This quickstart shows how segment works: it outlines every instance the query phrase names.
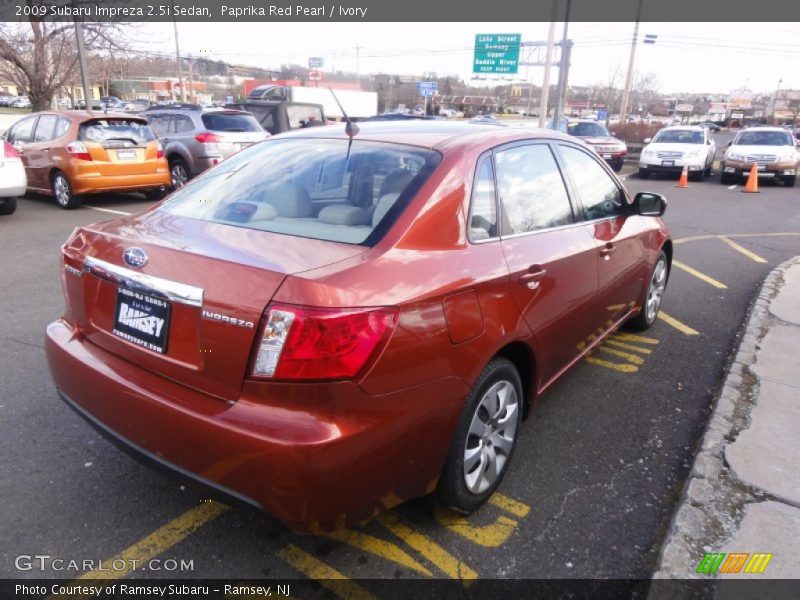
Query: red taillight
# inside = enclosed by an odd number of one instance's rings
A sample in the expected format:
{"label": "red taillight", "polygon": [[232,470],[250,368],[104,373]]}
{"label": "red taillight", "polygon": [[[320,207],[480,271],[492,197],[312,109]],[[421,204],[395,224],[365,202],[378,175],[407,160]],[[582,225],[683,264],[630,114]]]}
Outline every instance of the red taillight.
{"label": "red taillight", "polygon": [[216,135],[212,133],[208,132],[203,132],[195,136],[195,140],[201,143],[217,143],[222,140]]}
{"label": "red taillight", "polygon": [[4,154],[6,159],[15,159],[13,158],[19,159],[20,157],[19,153],[13,145],[6,141],[3,142],[4,150]]}
{"label": "red taillight", "polygon": [[311,380],[352,378],[358,374],[381,343],[387,340],[397,321],[397,310],[390,308],[343,309],[323,309],[274,304],[267,309],[266,321],[253,369],[254,376],[276,379]]}
{"label": "red taillight", "polygon": [[164,157],[164,154],[163,147],[160,142],[156,142],[157,159],[160,159]]}
{"label": "red taillight", "polygon": [[90,154],[86,146],[83,142],[79,141],[75,141],[68,144],[65,148],[70,155],[79,160],[92,161],[93,159]]}

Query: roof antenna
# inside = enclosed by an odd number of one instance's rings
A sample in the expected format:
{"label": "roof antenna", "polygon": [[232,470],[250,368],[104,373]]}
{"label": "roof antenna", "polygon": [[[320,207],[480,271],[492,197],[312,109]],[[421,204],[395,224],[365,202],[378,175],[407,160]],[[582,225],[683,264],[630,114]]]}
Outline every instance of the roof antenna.
{"label": "roof antenna", "polygon": [[359,132],[359,128],[349,117],[331,87],[328,88],[334,98],[346,121],[345,132],[349,139],[346,160],[349,160],[349,156],[353,140],[353,139]]}

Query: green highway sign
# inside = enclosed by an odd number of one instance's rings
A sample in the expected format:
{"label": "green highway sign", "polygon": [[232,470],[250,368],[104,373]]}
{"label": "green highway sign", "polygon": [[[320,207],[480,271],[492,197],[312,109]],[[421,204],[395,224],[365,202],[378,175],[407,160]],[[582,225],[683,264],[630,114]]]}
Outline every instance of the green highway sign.
{"label": "green highway sign", "polygon": [[518,68],[521,39],[521,34],[476,34],[473,67],[473,73],[484,73],[513,74],[518,73]]}

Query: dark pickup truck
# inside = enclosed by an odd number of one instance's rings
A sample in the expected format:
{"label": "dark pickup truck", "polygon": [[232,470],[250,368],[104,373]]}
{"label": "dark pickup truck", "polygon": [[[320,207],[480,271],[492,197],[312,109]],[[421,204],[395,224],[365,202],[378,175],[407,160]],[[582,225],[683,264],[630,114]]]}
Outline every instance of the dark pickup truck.
{"label": "dark pickup truck", "polygon": [[273,135],[281,132],[313,126],[325,125],[326,121],[323,107],[318,104],[281,101],[253,100],[226,104],[224,107],[246,111],[252,114],[266,131]]}

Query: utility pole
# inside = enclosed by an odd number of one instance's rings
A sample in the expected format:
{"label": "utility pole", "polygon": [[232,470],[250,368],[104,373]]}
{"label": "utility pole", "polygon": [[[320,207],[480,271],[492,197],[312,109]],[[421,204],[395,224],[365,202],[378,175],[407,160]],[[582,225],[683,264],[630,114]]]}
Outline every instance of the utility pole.
{"label": "utility pole", "polygon": [[85,57],[84,40],[81,21],[75,18],[74,23],[77,44],[77,48],[84,98],[86,111],[92,112],[92,96],[88,68]]}
{"label": "utility pole", "polygon": [[541,100],[539,114],[539,127],[545,127],[547,118],[549,96],[550,78],[550,70],[552,62],[552,55],[554,43],[555,29],[555,20],[557,4],[557,0],[553,0],[551,14],[551,18],[548,35],[543,81],[541,95]]}
{"label": "utility pole", "polygon": [[643,0],[639,0],[638,2],[635,26],[632,41],[627,74],[620,111],[620,124],[625,124],[629,98],[632,81],[635,53],[637,43]]}
{"label": "utility pole", "polygon": [[774,120],[777,104],[778,97],[782,81],[782,79],[779,79],[774,98],[772,104],[771,116]]}
{"label": "utility pole", "polygon": [[189,101],[193,102],[194,89],[193,72],[193,59],[190,53],[188,59],[189,86]]}
{"label": "utility pole", "polygon": [[566,95],[566,77],[568,68],[569,60],[568,39],[567,41],[571,0],[567,0],[566,5],[562,39],[560,44],[561,48],[561,53],[555,105],[554,108],[554,121],[563,114],[564,104],[563,99]]}
{"label": "utility pole", "polygon": [[183,103],[186,102],[186,91],[183,84],[182,73],[182,66],[180,54],[177,22],[174,15],[174,9],[173,12],[173,19],[174,31],[176,54],[176,67],[179,86],[181,89]]}

